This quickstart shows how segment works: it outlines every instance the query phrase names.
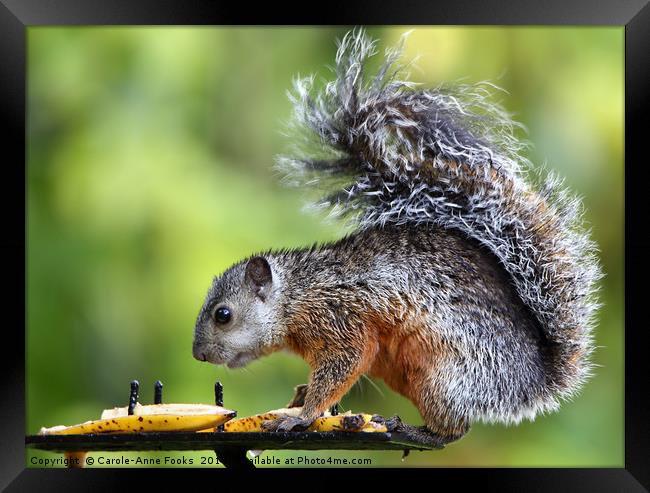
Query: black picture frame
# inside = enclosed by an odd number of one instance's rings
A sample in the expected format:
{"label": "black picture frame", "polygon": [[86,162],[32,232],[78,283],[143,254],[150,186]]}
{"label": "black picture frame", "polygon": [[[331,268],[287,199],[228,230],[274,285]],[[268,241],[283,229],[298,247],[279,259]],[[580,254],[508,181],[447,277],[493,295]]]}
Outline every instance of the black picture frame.
{"label": "black picture frame", "polygon": [[[625,467],[618,469],[437,469],[400,471],[412,480],[415,473],[430,488],[448,482],[453,489],[471,487],[504,491],[647,491],[650,487],[650,424],[647,418],[646,347],[641,340],[645,325],[642,312],[646,290],[643,281],[650,278],[650,269],[643,255],[650,250],[650,240],[643,227],[649,222],[642,158],[645,140],[642,134],[650,108],[650,7],[647,0],[520,0],[513,2],[457,0],[444,2],[404,1],[387,4],[338,2],[289,7],[273,3],[256,6],[225,4],[211,0],[178,1],[162,0],[114,1],[84,0],[0,0],[0,99],[3,152],[1,207],[2,238],[0,245],[5,292],[3,296],[4,314],[12,314],[4,323],[1,364],[0,434],[0,487],[9,486],[7,491],[80,489],[113,490],[134,479],[134,471],[97,470],[80,472],[24,468],[25,408],[25,346],[19,323],[25,326],[26,164],[25,118],[26,102],[26,27],[38,25],[92,25],[125,24],[145,25],[190,24],[212,25],[269,23],[284,25],[329,24],[360,25],[386,24],[433,25],[625,25],[625,348]],[[211,470],[180,470],[192,486],[206,484],[216,486],[221,479],[238,480],[231,473],[225,476]],[[301,480],[286,487],[304,487],[311,471],[304,471]],[[343,488],[338,474],[332,487]],[[281,472],[266,470],[264,474],[275,475]],[[349,471],[367,475],[368,470]],[[381,479],[384,473],[372,476]]]}

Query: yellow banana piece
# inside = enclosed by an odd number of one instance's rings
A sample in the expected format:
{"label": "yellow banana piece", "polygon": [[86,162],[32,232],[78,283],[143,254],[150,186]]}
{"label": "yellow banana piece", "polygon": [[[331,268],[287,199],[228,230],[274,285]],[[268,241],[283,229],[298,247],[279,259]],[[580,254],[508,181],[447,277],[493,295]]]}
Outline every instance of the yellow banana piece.
{"label": "yellow banana piece", "polygon": [[211,406],[199,404],[166,404],[143,406],[137,404],[132,415],[128,415],[127,407],[105,410],[99,420],[94,420],[71,426],[57,426],[49,428],[41,428],[39,434],[80,434],[154,432],[177,431],[195,431],[218,426],[236,416],[236,412],[217,406]]}
{"label": "yellow banana piece", "polygon": [[331,431],[366,432],[387,432],[387,427],[383,424],[377,423],[372,421],[373,414],[356,414],[347,413],[334,416],[324,416],[316,419],[306,431],[330,432]]}
{"label": "yellow banana piece", "polygon": [[71,452],[64,452],[64,456],[69,462],[68,468],[83,468],[85,464],[85,459],[87,455],[87,451],[75,451]]}
{"label": "yellow banana piece", "polygon": [[231,420],[224,425],[224,431],[229,432],[260,432],[265,431],[262,427],[263,422],[277,419],[286,416],[298,416],[302,408],[296,407],[293,408],[286,408],[269,411],[265,413],[237,419]]}
{"label": "yellow banana piece", "polygon": [[[372,421],[373,414],[353,414],[349,412],[335,416],[331,416],[329,412],[314,421],[307,431],[318,432],[341,431],[378,432],[386,432],[388,428],[382,423],[377,423]],[[277,419],[286,416],[299,416],[301,411],[301,407],[292,407],[283,409],[273,410],[266,413],[256,415],[232,420],[227,422],[224,426],[224,431],[229,432],[264,432],[262,425],[263,422]]]}

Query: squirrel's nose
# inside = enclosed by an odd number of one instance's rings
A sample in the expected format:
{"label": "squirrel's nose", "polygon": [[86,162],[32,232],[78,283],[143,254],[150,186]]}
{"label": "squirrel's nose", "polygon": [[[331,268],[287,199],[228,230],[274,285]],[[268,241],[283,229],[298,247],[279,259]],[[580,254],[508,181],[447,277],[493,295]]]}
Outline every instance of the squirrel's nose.
{"label": "squirrel's nose", "polygon": [[207,359],[205,352],[201,350],[201,346],[195,343],[193,345],[193,357],[198,360],[201,361],[206,361]]}

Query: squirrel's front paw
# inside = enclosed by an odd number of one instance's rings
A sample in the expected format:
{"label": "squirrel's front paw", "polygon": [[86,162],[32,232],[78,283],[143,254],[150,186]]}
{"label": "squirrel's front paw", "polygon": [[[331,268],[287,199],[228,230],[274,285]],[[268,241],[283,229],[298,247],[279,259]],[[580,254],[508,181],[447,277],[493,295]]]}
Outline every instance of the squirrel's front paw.
{"label": "squirrel's front paw", "polygon": [[262,423],[262,427],[265,431],[278,432],[303,431],[307,429],[313,422],[313,420],[311,420],[293,416],[286,416],[284,417]]}

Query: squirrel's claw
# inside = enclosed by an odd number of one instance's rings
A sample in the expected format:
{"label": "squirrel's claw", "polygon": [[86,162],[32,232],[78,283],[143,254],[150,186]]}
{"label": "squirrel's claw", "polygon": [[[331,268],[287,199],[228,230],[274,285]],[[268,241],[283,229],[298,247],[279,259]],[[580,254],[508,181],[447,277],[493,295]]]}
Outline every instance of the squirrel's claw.
{"label": "squirrel's claw", "polygon": [[[453,441],[458,438],[446,439],[428,429],[424,426],[417,427],[403,423],[400,417],[396,415],[389,418],[385,418],[377,415],[372,417],[372,421],[383,424],[386,428],[388,432],[396,432],[401,433],[413,440],[427,444],[437,449],[441,449],[445,447],[446,443]],[[405,453],[404,458],[407,454]]]}
{"label": "squirrel's claw", "polygon": [[287,416],[262,423],[262,427],[265,431],[278,432],[304,431],[312,424],[314,420],[307,419],[293,416]]}
{"label": "squirrel's claw", "polygon": [[373,416],[372,421],[382,424],[386,426],[388,432],[399,431],[404,426],[399,416],[395,415],[390,418],[384,418],[380,416],[376,415],[377,416]]}

